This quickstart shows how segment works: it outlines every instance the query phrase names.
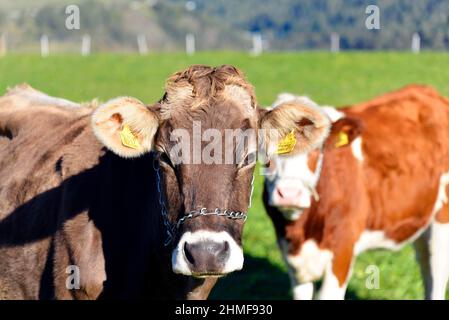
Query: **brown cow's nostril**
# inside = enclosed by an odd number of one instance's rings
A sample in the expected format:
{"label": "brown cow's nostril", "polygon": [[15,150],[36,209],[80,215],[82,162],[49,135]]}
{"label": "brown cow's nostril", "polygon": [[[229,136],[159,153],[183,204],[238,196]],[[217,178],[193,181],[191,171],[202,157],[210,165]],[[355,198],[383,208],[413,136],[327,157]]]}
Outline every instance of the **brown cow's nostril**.
{"label": "brown cow's nostril", "polygon": [[228,260],[230,255],[230,245],[228,241],[219,242],[211,241],[200,241],[198,242],[190,243],[186,242],[183,249],[186,261],[194,274],[199,274],[218,273],[222,271]]}
{"label": "brown cow's nostril", "polygon": [[193,265],[195,261],[194,258],[189,249],[189,246],[187,242],[184,245],[184,253],[186,258],[189,263]]}
{"label": "brown cow's nostril", "polygon": [[217,258],[220,262],[225,263],[229,256],[230,247],[228,242],[224,240],[223,247],[218,253],[217,251]]}

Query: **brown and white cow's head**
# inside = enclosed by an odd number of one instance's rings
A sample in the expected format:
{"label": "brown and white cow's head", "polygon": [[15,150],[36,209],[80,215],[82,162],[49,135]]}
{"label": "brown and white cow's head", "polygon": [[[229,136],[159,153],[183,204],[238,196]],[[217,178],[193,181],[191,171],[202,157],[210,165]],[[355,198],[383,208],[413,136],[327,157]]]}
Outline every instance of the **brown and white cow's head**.
{"label": "brown and white cow's head", "polygon": [[272,106],[275,110],[285,104],[304,105],[318,109],[325,113],[332,125],[331,129],[325,143],[319,148],[310,149],[305,152],[296,150],[287,154],[279,155],[271,158],[267,166],[265,182],[268,196],[268,205],[278,208],[287,220],[294,220],[298,219],[304,210],[310,207],[313,199],[318,200],[319,196],[316,189],[320,177],[324,153],[324,148],[331,149],[335,149],[344,146],[350,146],[353,152],[356,157],[361,157],[361,152],[360,137],[358,140],[358,132],[359,125],[350,119],[346,118],[344,114],[332,107],[326,106],[321,107],[307,97],[303,96],[297,96],[288,93],[284,93],[279,95],[277,99]]}
{"label": "brown and white cow's head", "polygon": [[[178,225],[172,256],[172,267],[174,272],[197,277],[218,276],[241,269],[243,265],[242,234],[244,219],[232,219],[230,212],[247,212],[250,202],[255,161],[258,148],[257,137],[261,128],[283,132],[297,131],[303,148],[321,143],[327,128],[327,122],[322,121],[322,114],[313,109],[304,107],[291,107],[269,111],[258,109],[252,87],[245,79],[241,72],[232,66],[210,67],[197,65],[175,74],[168,80],[164,97],[156,104],[149,107],[133,98],[118,98],[99,107],[92,117],[95,134],[110,150],[122,157],[133,158],[151,151],[155,152],[160,175],[161,190],[171,225]],[[228,212],[225,216],[216,214],[201,215],[201,208],[203,213]],[[263,142],[269,145],[271,136],[267,135]]]}

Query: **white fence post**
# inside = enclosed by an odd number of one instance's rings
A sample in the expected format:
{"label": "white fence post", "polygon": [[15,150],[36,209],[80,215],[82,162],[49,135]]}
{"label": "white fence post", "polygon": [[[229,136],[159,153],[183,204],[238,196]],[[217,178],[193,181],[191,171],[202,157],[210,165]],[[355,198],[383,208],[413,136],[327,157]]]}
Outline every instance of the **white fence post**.
{"label": "white fence post", "polygon": [[84,36],[83,34],[82,41],[81,52],[82,56],[86,56],[90,54],[91,50],[91,39],[90,35],[86,34]]}
{"label": "white fence post", "polygon": [[334,53],[336,53],[340,51],[340,38],[339,34],[335,33],[331,33],[331,44],[330,51]]}
{"label": "white fence post", "polygon": [[412,52],[416,54],[420,52],[420,43],[421,41],[420,36],[419,34],[415,32],[412,37],[412,41],[411,48]]}
{"label": "white fence post", "polygon": [[41,56],[44,57],[48,56],[49,54],[49,41],[48,36],[44,34],[45,35],[42,35],[40,40],[41,48]]}
{"label": "white fence post", "polygon": [[195,36],[193,33],[190,33],[186,34],[186,53],[189,55],[191,55],[195,53]]}
{"label": "white fence post", "polygon": [[256,56],[260,55],[263,51],[263,44],[262,35],[259,33],[253,33],[252,36],[252,42],[253,46],[251,52],[252,54]]}
{"label": "white fence post", "polygon": [[148,48],[146,38],[144,34],[139,34],[137,37],[137,41],[139,53],[142,55],[146,55],[148,52]]}
{"label": "white fence post", "polygon": [[190,33],[189,32],[186,36],[186,53],[189,55],[193,55],[195,52],[195,38],[194,34]]}
{"label": "white fence post", "polygon": [[6,34],[2,34],[0,38],[0,56],[2,56],[6,55],[7,51]]}

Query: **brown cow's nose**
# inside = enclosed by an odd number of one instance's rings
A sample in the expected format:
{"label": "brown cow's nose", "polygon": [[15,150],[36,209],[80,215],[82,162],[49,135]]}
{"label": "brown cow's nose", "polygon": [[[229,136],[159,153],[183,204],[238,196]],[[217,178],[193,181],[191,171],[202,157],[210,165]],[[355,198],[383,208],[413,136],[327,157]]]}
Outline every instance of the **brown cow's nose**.
{"label": "brown cow's nose", "polygon": [[206,241],[200,241],[190,244],[186,242],[184,246],[184,253],[190,269],[194,276],[220,275],[222,272],[230,255],[230,247],[227,241],[222,242]]}

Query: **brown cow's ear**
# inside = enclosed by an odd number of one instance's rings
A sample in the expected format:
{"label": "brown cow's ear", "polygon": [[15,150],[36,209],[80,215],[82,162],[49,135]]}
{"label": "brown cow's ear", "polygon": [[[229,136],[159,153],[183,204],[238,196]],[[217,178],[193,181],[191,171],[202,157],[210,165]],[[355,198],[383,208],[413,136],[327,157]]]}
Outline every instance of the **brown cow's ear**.
{"label": "brown cow's ear", "polygon": [[145,153],[151,151],[155,134],[158,128],[158,118],[155,110],[146,107],[143,103],[136,99],[128,97],[120,97],[109,101],[96,109],[92,116],[92,122],[93,130],[98,139],[109,149],[118,155],[125,158],[131,158],[140,156]]}
{"label": "brown cow's ear", "polygon": [[347,117],[338,120],[332,124],[331,133],[330,133],[326,143],[326,148],[338,148],[343,147],[349,145],[361,134],[363,130],[363,126],[360,120],[353,118]]}
{"label": "brown cow's ear", "polygon": [[303,152],[319,147],[327,136],[330,128],[330,120],[319,107],[309,106],[294,101],[282,104],[269,111],[259,113],[260,118],[259,121],[262,134],[263,147],[270,156],[274,153],[282,153],[291,154]]}

